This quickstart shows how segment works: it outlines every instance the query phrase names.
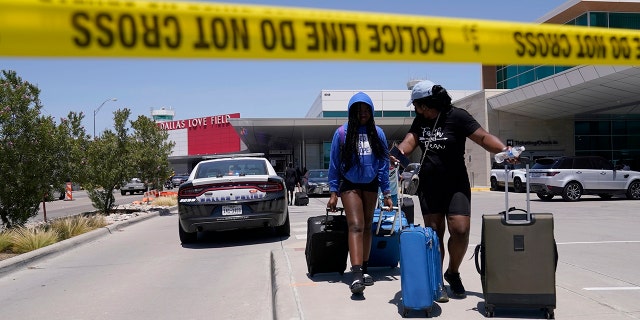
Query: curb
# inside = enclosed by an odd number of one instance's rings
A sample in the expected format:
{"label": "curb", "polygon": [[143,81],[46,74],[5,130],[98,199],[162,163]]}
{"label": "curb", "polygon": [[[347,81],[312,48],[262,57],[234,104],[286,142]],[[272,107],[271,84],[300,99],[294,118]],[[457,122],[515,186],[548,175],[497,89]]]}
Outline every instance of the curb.
{"label": "curb", "polygon": [[82,244],[90,242],[104,236],[109,235],[116,231],[135,223],[143,221],[147,219],[161,215],[167,215],[178,206],[163,208],[128,220],[116,222],[112,224],[53,244],[45,247],[12,257],[6,260],[0,261],[0,277],[2,277],[47,257],[53,257],[57,255]]}
{"label": "curb", "polygon": [[270,255],[270,274],[271,288],[272,310],[272,320],[282,319],[293,320],[303,319],[302,312],[295,287],[291,286],[291,269],[288,257],[284,248],[277,250],[271,250]]}

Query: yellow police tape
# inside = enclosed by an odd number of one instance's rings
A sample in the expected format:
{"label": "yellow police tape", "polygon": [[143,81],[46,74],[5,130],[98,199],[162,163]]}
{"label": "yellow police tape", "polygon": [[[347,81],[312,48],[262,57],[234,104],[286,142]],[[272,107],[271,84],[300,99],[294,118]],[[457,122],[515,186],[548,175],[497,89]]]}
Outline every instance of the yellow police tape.
{"label": "yellow police tape", "polygon": [[633,30],[578,27],[544,24],[517,23],[390,14],[198,2],[178,2],[107,0],[0,0],[0,56],[13,57],[120,57],[233,59],[282,59],[471,62],[487,64],[549,64],[572,65],[584,64],[635,65],[640,59],[640,31]]}

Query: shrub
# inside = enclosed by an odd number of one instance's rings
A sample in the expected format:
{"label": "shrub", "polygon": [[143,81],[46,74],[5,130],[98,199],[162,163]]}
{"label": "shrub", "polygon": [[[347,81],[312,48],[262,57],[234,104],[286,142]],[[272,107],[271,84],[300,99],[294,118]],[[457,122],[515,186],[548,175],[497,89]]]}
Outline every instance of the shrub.
{"label": "shrub", "polygon": [[64,240],[87,232],[93,230],[88,224],[88,219],[84,217],[80,216],[75,216],[73,217],[67,217],[60,219],[53,220],[50,224],[50,229],[51,229],[57,232],[59,236],[59,240]]}
{"label": "shrub", "polygon": [[9,237],[9,233],[6,231],[2,231],[4,232],[0,232],[0,252],[2,252],[6,250],[11,247],[11,242]]}
{"label": "shrub", "polygon": [[104,216],[102,215],[97,214],[86,217],[88,226],[89,226],[93,229],[101,228],[107,226],[108,224]]}
{"label": "shrub", "polygon": [[59,237],[58,233],[54,230],[47,230],[36,228],[30,228],[23,227],[14,229],[9,232],[9,238],[12,244],[11,247],[12,252],[17,253],[25,253],[34,250],[56,243]]}

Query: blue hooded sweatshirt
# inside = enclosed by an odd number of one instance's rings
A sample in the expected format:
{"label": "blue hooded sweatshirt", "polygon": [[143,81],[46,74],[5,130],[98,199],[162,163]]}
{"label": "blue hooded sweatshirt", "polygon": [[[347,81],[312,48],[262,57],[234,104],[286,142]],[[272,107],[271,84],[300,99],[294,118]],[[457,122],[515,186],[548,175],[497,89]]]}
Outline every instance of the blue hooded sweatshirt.
{"label": "blue hooded sweatshirt", "polygon": [[[389,176],[389,157],[377,158],[371,149],[366,132],[366,126],[359,126],[357,129],[360,136],[359,154],[356,156],[360,157],[360,165],[355,165],[346,172],[344,170],[340,154],[341,150],[341,145],[344,144],[348,127],[346,122],[341,128],[338,128],[335,132],[332,140],[328,178],[331,192],[339,192],[340,179],[345,179],[353,183],[371,183],[377,176],[380,190],[385,194],[390,193]],[[362,92],[357,92],[350,100],[348,106],[349,111],[354,104],[361,102],[368,104],[371,108],[371,113],[373,118],[374,110],[373,103],[369,96]],[[386,136],[381,128],[376,126],[378,136],[383,146],[387,146]]]}

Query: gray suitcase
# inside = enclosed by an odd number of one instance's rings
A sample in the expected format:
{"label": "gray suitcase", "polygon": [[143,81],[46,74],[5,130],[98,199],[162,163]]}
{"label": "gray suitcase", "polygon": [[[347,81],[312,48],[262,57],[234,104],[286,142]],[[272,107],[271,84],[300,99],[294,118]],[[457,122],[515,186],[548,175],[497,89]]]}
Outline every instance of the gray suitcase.
{"label": "gray suitcase", "polygon": [[535,308],[543,310],[546,319],[553,319],[556,301],[555,275],[558,257],[554,233],[553,215],[549,213],[530,213],[529,184],[527,179],[526,189],[527,205],[526,210],[509,207],[508,200],[508,188],[505,188],[505,211],[497,214],[484,214],[482,220],[481,243],[475,248],[475,260],[476,268],[480,275],[485,303],[484,308],[486,317],[494,317],[496,308]]}

